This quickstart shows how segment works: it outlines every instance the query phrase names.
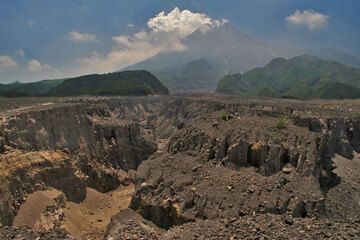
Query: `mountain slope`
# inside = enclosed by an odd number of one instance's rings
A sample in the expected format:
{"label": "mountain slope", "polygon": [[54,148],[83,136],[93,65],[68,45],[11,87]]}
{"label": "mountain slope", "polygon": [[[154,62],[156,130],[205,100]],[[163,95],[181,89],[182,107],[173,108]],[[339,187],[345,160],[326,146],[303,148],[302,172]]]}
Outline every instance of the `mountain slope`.
{"label": "mountain slope", "polygon": [[[201,76],[194,75],[192,79],[187,79],[183,80],[184,76],[178,76],[189,65],[200,59],[205,59],[212,67],[215,75],[222,77],[227,74],[231,74],[250,70],[256,67],[264,66],[272,59],[276,57],[291,57],[297,55],[303,51],[297,49],[281,48],[262,43],[253,39],[230,25],[226,25],[214,28],[206,32],[196,31],[189,35],[182,43],[188,48],[182,52],[176,51],[162,52],[146,60],[126,68],[126,70],[139,70],[144,69],[150,71],[155,75],[168,87],[173,91],[189,89],[188,82]],[[199,81],[204,84],[194,84],[193,90],[203,89],[214,90],[215,88],[212,83],[213,79],[209,78],[209,81]]]}
{"label": "mountain slope", "polygon": [[335,61],[348,66],[353,67],[360,68],[360,57],[356,55],[349,54],[341,51],[339,49],[333,48],[325,48],[315,51],[310,51],[306,54],[313,55],[314,55],[324,60],[330,60]]}
{"label": "mountain slope", "polygon": [[0,84],[0,96],[12,97],[29,96],[41,95],[49,91],[58,85],[66,79],[56,79],[54,80],[44,80],[36,82],[27,83],[13,82],[15,83],[5,84]]}
{"label": "mountain slope", "polygon": [[160,81],[152,74],[146,71],[125,71],[123,72],[109,73],[100,75],[96,74],[72,78],[66,80],[50,91],[46,94],[53,96],[68,96],[91,95],[160,95],[164,95],[168,94],[168,89],[162,85]]}
{"label": "mountain slope", "polygon": [[217,80],[222,77],[210,63],[205,59],[200,59],[198,60],[194,60],[182,67],[173,71],[165,72],[158,72],[157,77],[174,91],[208,90],[212,90],[216,88]]}
{"label": "mountain slope", "polygon": [[276,47],[253,39],[229,24],[223,26],[214,28],[206,32],[196,31],[189,35],[183,42],[187,49],[183,51],[167,51],[161,52],[150,58],[126,68],[124,70],[148,70],[158,77],[160,81],[172,91],[205,90],[213,90],[215,89],[211,83],[215,80],[210,77],[207,84],[203,81],[199,81],[204,84],[195,83],[188,85],[189,82],[202,77],[195,73],[191,79],[180,75],[186,66],[200,59],[206,59],[212,66],[217,76],[222,77],[228,74],[232,74],[244,72],[251,70],[257,67],[263,67],[273,59],[278,57],[289,58],[305,54],[317,56],[322,59],[336,61],[351,67],[360,67],[360,57],[346,53],[334,48],[329,48],[317,50],[308,50],[297,48]]}
{"label": "mountain slope", "polygon": [[348,67],[339,63],[332,61],[325,61],[313,56],[301,56],[287,60],[280,58],[274,59],[263,68],[257,68],[242,75],[241,74],[229,75],[220,80],[217,87],[217,92],[247,96],[268,96],[269,94],[279,97],[285,97],[305,99],[308,98],[356,98],[360,97],[360,69]]}

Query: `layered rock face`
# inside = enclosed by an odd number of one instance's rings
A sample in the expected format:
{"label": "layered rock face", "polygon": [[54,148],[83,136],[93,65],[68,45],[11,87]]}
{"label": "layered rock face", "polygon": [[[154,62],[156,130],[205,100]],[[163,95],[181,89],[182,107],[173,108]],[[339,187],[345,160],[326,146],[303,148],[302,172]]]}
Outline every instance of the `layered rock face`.
{"label": "layered rock face", "polygon": [[[133,122],[127,119],[120,114],[112,112],[105,101],[89,103],[65,103],[49,105],[43,105],[4,113],[0,126],[0,148],[2,152],[0,156],[0,166],[3,171],[1,189],[3,196],[0,201],[0,221],[4,224],[10,224],[14,215],[22,202],[26,200],[26,195],[37,190],[43,190],[50,187],[63,191],[69,201],[80,202],[85,198],[85,187],[91,187],[103,192],[114,190],[121,184],[128,184],[132,181],[129,171],[135,170],[140,163],[156,151],[157,146],[152,140],[144,138],[139,122]],[[96,112],[97,104],[102,105],[103,112]],[[121,102],[116,102],[118,109],[124,108]]]}
{"label": "layered rock face", "polygon": [[3,137],[3,144],[12,148],[27,151],[31,151],[60,149],[72,153],[80,150],[88,154],[92,157],[96,157],[103,150],[108,151],[112,147],[124,162],[127,169],[135,169],[139,163],[134,161],[146,159],[156,148],[153,143],[144,141],[140,136],[140,124],[120,119],[116,119],[103,118],[103,116],[90,116],[86,114],[87,109],[85,105],[77,104],[70,104],[38,111],[32,111],[21,113],[17,115],[9,117],[1,124],[0,133]]}
{"label": "layered rock face", "polygon": [[325,118],[308,118],[294,117],[294,124],[301,127],[306,127],[312,132],[322,133],[326,139],[326,141],[329,145],[329,150],[331,154],[338,154],[348,159],[354,158],[354,151],[359,152],[360,148],[360,120],[356,117],[349,117],[339,118],[335,117]]}

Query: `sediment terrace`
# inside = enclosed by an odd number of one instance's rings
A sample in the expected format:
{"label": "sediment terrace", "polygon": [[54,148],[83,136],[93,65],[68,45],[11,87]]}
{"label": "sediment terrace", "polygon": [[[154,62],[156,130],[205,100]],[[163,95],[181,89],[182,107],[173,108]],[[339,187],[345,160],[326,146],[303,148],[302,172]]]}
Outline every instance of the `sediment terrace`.
{"label": "sediment terrace", "polygon": [[360,233],[360,162],[358,155],[360,148],[360,101],[307,101],[260,99],[245,99],[207,95],[209,96],[114,98],[52,98],[1,100],[0,147],[0,222],[4,227],[0,231],[6,240],[19,234],[29,239],[36,237],[66,239],[72,236],[78,239],[243,239],[256,238],[260,239],[285,238],[306,239],[332,237],[356,238]]}

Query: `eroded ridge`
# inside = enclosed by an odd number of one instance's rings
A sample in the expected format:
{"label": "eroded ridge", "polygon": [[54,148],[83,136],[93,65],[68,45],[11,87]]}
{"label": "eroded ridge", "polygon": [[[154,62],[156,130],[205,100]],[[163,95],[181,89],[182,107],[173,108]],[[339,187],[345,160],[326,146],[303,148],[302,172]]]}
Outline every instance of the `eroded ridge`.
{"label": "eroded ridge", "polygon": [[[24,108],[17,107],[4,112],[0,126],[0,166],[3,182],[1,186],[0,217],[2,224],[12,225],[19,212],[26,216],[27,198],[33,199],[35,195],[52,203],[44,205],[42,212],[30,225],[33,229],[3,230],[7,235],[18,231],[37,235],[36,231],[45,231],[66,238],[71,234],[80,239],[85,236],[96,239],[135,239],[139,238],[160,239],[203,239],[267,237],[296,237],[301,238],[342,236],[353,238],[359,234],[360,164],[358,158],[360,132],[359,103],[354,101],[300,102],[300,101],[241,99],[216,96],[189,96],[185,97],[108,98],[53,99],[51,103],[43,103]],[[82,225],[76,226],[76,219],[82,219],[84,214],[89,220],[89,225],[98,230],[99,235],[89,234],[90,230]],[[104,210],[102,215],[92,210],[94,199],[102,199]],[[69,215],[68,207],[79,214]],[[48,191],[58,191],[55,198]]]}

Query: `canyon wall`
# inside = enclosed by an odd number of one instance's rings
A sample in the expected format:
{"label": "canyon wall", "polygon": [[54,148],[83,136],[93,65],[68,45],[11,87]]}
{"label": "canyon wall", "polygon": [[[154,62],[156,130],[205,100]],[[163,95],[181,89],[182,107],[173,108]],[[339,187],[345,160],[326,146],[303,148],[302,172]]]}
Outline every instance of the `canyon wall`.
{"label": "canyon wall", "polygon": [[[3,116],[0,126],[0,164],[2,172],[0,208],[0,222],[4,224],[11,224],[12,219],[19,207],[26,199],[26,195],[34,191],[50,188],[55,188],[63,192],[69,201],[80,202],[85,198],[85,187],[91,187],[103,192],[114,190],[121,184],[129,184],[132,180],[132,173],[142,161],[146,159],[158,148],[154,141],[143,136],[144,133],[139,123],[126,119],[119,113],[119,109],[125,109],[120,101],[117,106],[108,106],[102,102],[102,112],[95,112],[99,105],[93,104],[75,103],[57,104],[53,106],[33,108],[11,112]],[[142,104],[135,104],[140,109]],[[135,111],[127,109],[130,113]]]}

